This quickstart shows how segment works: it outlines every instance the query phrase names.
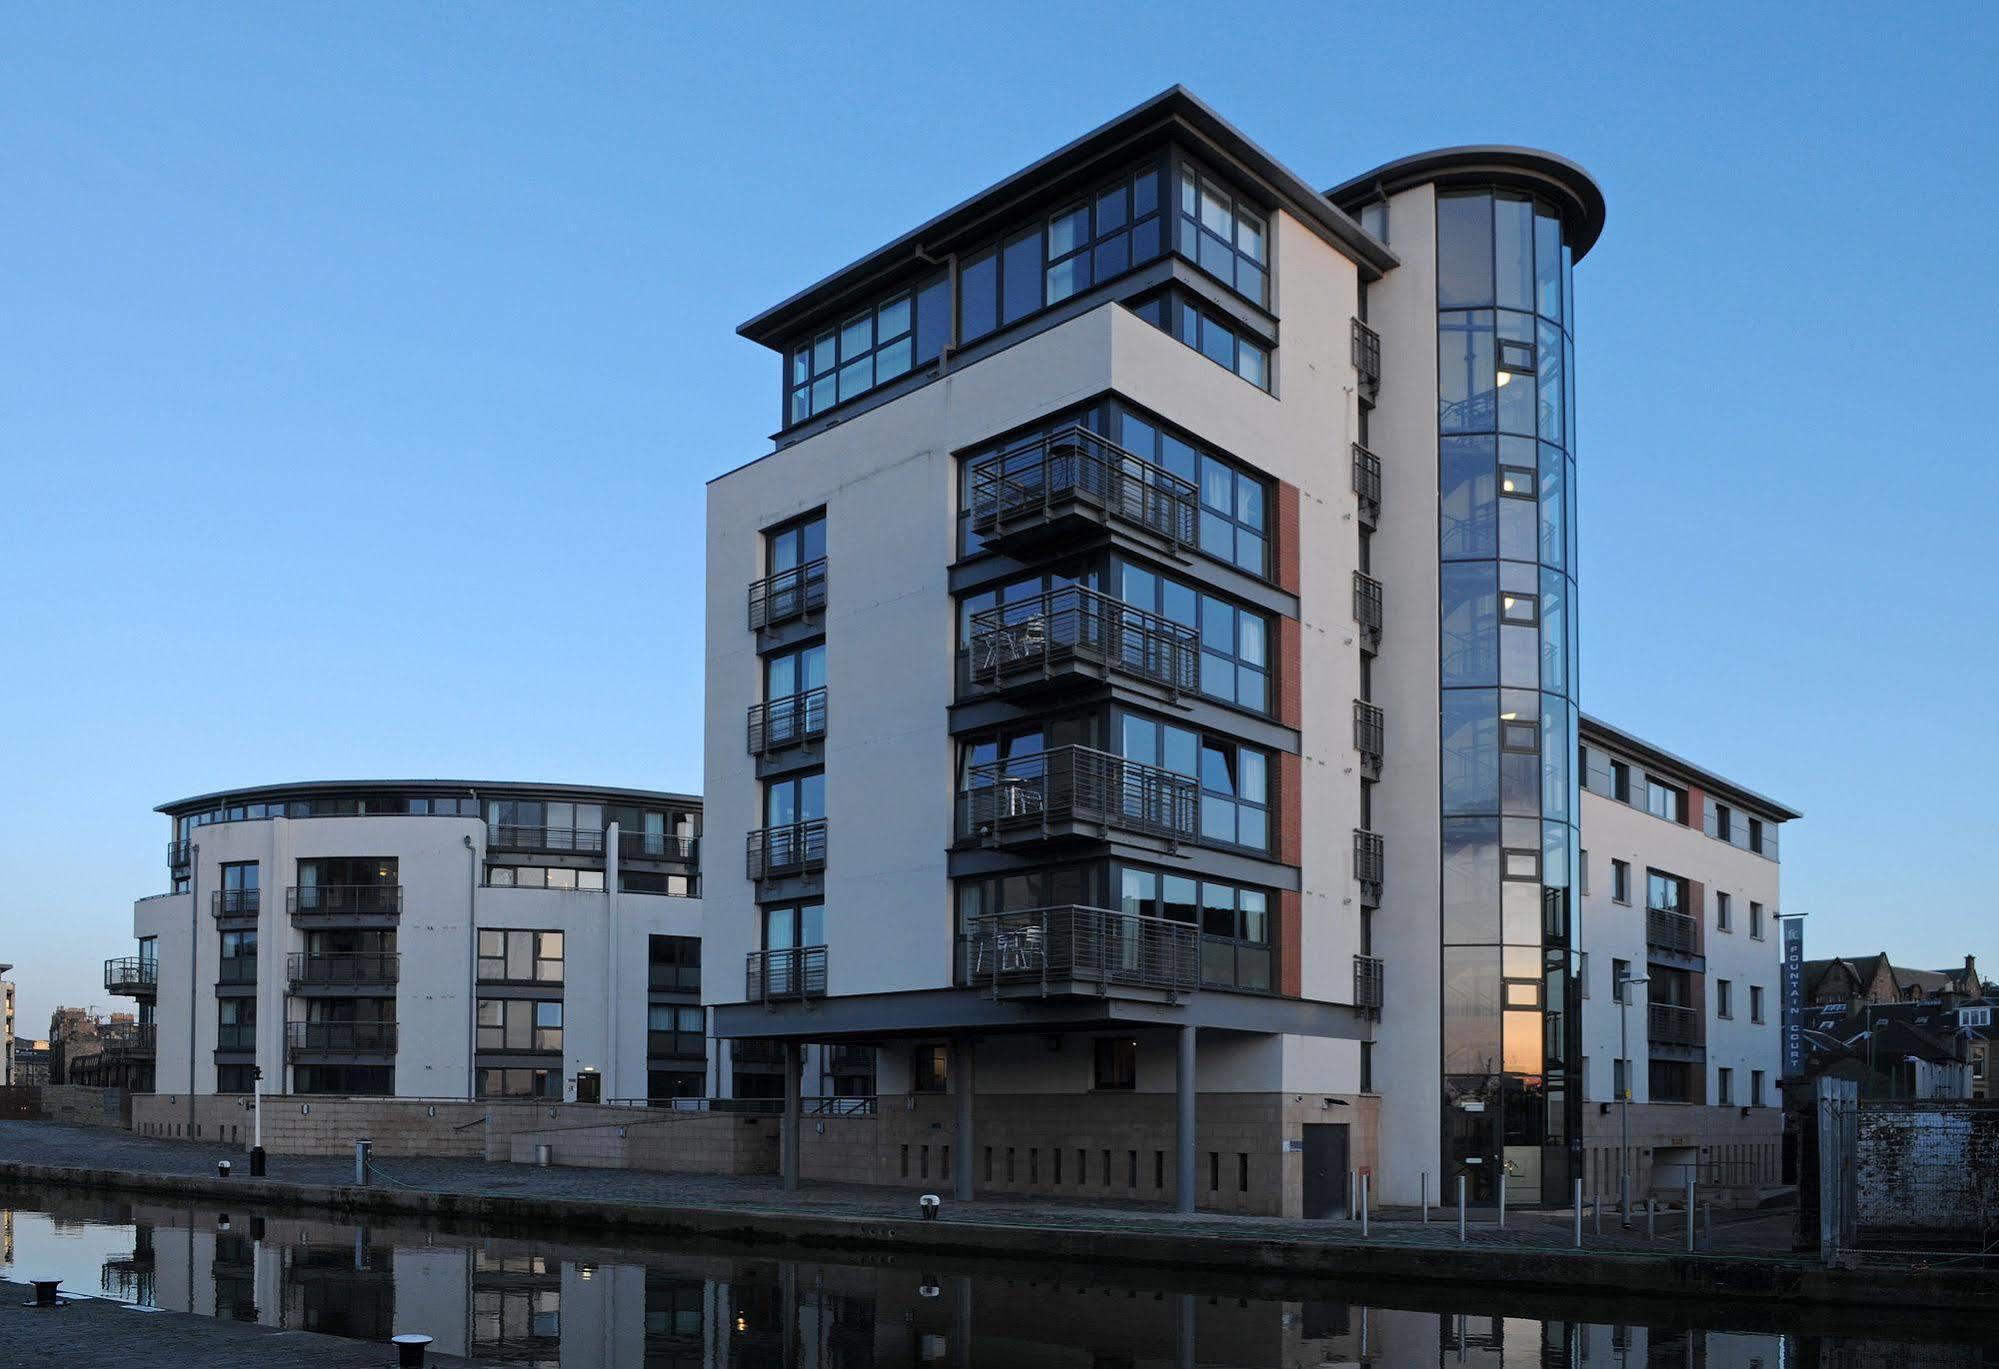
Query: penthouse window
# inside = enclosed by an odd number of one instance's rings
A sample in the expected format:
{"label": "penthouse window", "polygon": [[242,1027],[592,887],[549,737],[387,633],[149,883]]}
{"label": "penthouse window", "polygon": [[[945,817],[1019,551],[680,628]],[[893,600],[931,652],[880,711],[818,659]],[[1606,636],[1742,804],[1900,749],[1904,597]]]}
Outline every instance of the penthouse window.
{"label": "penthouse window", "polygon": [[1684,823],[1686,808],[1686,791],[1647,775],[1646,780],[1646,808],[1652,815],[1677,823]]}
{"label": "penthouse window", "polygon": [[1268,219],[1262,211],[1250,205],[1216,179],[1188,163],[1182,163],[1179,180],[1179,251],[1232,289],[1262,308],[1268,304],[1269,246]]}
{"label": "penthouse window", "polygon": [[1200,305],[1183,292],[1166,291],[1131,305],[1133,313],[1266,392],[1271,388],[1269,348],[1243,327]]}

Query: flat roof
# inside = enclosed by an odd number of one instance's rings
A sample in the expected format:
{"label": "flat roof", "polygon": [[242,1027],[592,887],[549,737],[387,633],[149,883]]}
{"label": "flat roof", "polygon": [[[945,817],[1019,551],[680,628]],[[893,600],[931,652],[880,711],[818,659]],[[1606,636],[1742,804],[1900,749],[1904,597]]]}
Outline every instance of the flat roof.
{"label": "flat roof", "polygon": [[1399,264],[1399,258],[1337,206],[1183,86],[1178,83],[739,325],[738,334],[779,351],[801,324],[916,262],[931,264],[934,253],[947,252],[969,236],[998,230],[1000,212],[1064,177],[1096,163],[1132,152],[1157,134],[1176,129],[1211,146],[1263,180],[1295,215],[1360,266],[1370,280]]}
{"label": "flat roof", "polygon": [[1582,166],[1558,154],[1529,147],[1494,144],[1449,147],[1399,158],[1325,191],[1326,197],[1350,212],[1367,202],[1414,185],[1434,182],[1442,185],[1499,182],[1538,192],[1557,202],[1568,216],[1574,260],[1580,262],[1601,235],[1606,216],[1606,201],[1600,186]]}
{"label": "flat roof", "polygon": [[455,779],[370,779],[338,781],[306,781],[220,790],[158,805],[154,811],[175,816],[187,811],[208,808],[225,801],[246,802],[317,795],[379,792],[442,791],[471,792],[477,795],[528,795],[573,799],[613,799],[699,808],[703,803],[699,795],[608,786]]}
{"label": "flat roof", "polygon": [[1696,764],[1601,719],[1585,714],[1581,718],[1582,738],[1587,741],[1592,735],[1614,744],[1638,760],[1675,770],[1699,782],[1705,791],[1732,799],[1738,806],[1754,809],[1780,822],[1802,818],[1802,812]]}

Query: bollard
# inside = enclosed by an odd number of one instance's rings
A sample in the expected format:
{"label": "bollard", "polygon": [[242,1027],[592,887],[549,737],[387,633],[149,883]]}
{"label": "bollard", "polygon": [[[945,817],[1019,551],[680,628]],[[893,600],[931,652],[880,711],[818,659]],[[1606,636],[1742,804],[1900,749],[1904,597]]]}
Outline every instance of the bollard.
{"label": "bollard", "polygon": [[1712,1204],[1703,1204],[1701,1208],[1702,1225],[1702,1248],[1711,1248],[1712,1238]]}
{"label": "bollard", "polygon": [[1648,1194],[1645,1201],[1646,1223],[1646,1234],[1648,1243],[1653,1240],[1655,1228],[1655,1203],[1653,1197]]}
{"label": "bollard", "polygon": [[263,1147],[257,1146],[250,1151],[250,1176],[255,1177],[264,1177],[266,1173],[266,1153]]}
{"label": "bollard", "polygon": [[34,1302],[22,1305],[40,1308],[56,1307],[66,1305],[58,1296],[57,1291],[62,1281],[61,1279],[34,1279],[30,1281],[35,1291]]}
{"label": "bollard", "polygon": [[1684,1205],[1685,1209],[1686,1235],[1685,1249],[1690,1253],[1695,1250],[1695,1205],[1696,1183],[1693,1171],[1689,1166],[1686,1180]]}
{"label": "bollard", "polygon": [[1592,1226],[1594,1235],[1601,1236],[1601,1221],[1602,1195],[1599,1193],[1592,1198]]}
{"label": "bollard", "polygon": [[550,1167],[552,1160],[552,1145],[548,1143],[535,1143],[533,1152],[534,1156],[534,1162],[537,1167]]}
{"label": "bollard", "polygon": [[1358,1200],[1358,1182],[1359,1176],[1357,1170],[1349,1169],[1348,1215],[1350,1220],[1355,1219]]}
{"label": "bollard", "polygon": [[368,1138],[357,1138],[354,1144],[355,1176],[355,1186],[367,1186],[370,1181],[369,1176],[370,1156],[372,1141]]}
{"label": "bollard", "polygon": [[398,1353],[398,1365],[412,1368],[424,1366],[427,1348],[432,1342],[432,1337],[418,1333],[400,1333],[390,1338]]}
{"label": "bollard", "polygon": [[920,1214],[923,1220],[936,1220],[941,1204],[939,1196],[935,1194],[923,1194],[919,1199]]}
{"label": "bollard", "polygon": [[1427,1170],[1421,1172],[1419,1180],[1423,1223],[1428,1225],[1430,1218],[1430,1205],[1427,1184]]}
{"label": "bollard", "polygon": [[1578,1177],[1574,1182],[1574,1246],[1578,1249],[1583,1247],[1583,1206],[1582,1197],[1583,1181]]}
{"label": "bollard", "polygon": [[1361,1233],[1364,1238],[1369,1235],[1369,1202],[1370,1176],[1365,1172],[1360,1176],[1359,1187]]}
{"label": "bollard", "polygon": [[1458,1231],[1460,1242],[1466,1242],[1466,1176],[1460,1174],[1458,1178]]}
{"label": "bollard", "polygon": [[220,1160],[217,1165],[218,1173],[218,1177],[225,1180],[230,1177],[232,1167],[230,1161],[226,1160]]}
{"label": "bollard", "polygon": [[1500,1229],[1505,1229],[1506,1205],[1507,1175],[1505,1169],[1501,1168],[1498,1173],[1497,1200],[1497,1224]]}

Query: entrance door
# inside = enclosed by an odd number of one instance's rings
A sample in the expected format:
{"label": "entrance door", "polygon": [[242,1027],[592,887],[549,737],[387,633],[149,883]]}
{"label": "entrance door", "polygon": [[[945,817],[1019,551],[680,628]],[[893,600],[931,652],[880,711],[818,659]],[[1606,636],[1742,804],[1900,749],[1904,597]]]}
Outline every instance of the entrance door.
{"label": "entrance door", "polygon": [[1349,1149],[1349,1123],[1319,1124],[1306,1123],[1303,1128],[1304,1168],[1303,1215],[1310,1220],[1346,1216]]}
{"label": "entrance door", "polygon": [[582,1071],[576,1076],[576,1100],[580,1103],[601,1103],[601,1075],[593,1071]]}

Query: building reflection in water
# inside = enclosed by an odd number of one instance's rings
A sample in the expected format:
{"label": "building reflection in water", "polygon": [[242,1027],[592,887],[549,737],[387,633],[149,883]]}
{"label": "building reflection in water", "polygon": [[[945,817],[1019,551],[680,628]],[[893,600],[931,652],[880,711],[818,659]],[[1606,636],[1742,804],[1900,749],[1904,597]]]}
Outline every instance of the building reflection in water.
{"label": "building reflection in water", "polygon": [[[1364,1366],[1394,1369],[1789,1369],[1795,1365],[1994,1366],[1993,1337],[1936,1330],[1932,1343],[1641,1323],[1693,1319],[1706,1309],[1654,1302],[1591,1310],[1592,1320],[1387,1308],[1343,1300],[1284,1296],[1282,1287],[1253,1280],[1078,1268],[1055,1277],[1021,1278],[1018,1265],[929,1270],[900,1256],[865,1264],[797,1262],[687,1249],[618,1248],[214,1211],[159,1204],[34,1198],[11,1210],[0,1197],[0,1274],[26,1278],[25,1264],[96,1241],[105,1296],[170,1309],[380,1342],[400,1331],[431,1334],[438,1351],[488,1364],[655,1369],[858,1369],[862,1366],[1073,1366],[1077,1369],[1163,1369],[1167,1366]],[[1493,1293],[1397,1291],[1410,1301],[1515,1306],[1521,1299]],[[1242,1287],[1241,1297],[1215,1292],[1218,1283]]]}

